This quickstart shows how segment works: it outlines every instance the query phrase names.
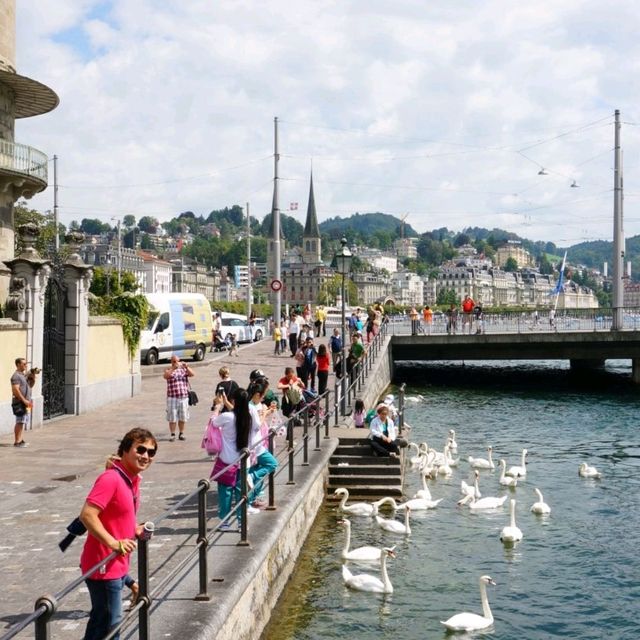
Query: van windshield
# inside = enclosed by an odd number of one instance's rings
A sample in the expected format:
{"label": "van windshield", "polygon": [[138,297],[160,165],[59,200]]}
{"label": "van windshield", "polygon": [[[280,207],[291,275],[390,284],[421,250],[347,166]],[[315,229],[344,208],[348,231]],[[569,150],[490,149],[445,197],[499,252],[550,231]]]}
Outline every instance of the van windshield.
{"label": "van windshield", "polygon": [[159,315],[159,312],[157,311],[150,310],[149,313],[146,328],[146,330],[150,330],[152,329],[155,322]]}

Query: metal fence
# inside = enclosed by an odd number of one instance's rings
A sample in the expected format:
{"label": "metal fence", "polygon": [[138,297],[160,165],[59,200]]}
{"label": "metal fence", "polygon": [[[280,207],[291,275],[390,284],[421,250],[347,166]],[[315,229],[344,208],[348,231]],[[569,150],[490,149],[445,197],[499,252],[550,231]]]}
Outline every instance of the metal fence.
{"label": "metal fence", "polygon": [[[209,552],[222,534],[221,524],[239,522],[240,546],[248,546],[249,528],[247,514],[248,500],[247,473],[251,449],[243,449],[240,457],[209,479],[201,479],[194,490],[152,521],[155,529],[186,505],[197,503],[197,542],[194,549],[175,566],[151,591],[149,586],[150,566],[149,541],[142,539],[138,540],[137,554],[139,593],[138,600],[123,619],[119,626],[102,640],[107,640],[134,623],[137,615],[139,640],[151,639],[151,605],[157,595],[172,582],[179,579],[179,574],[197,558],[199,581],[199,592],[193,596],[195,600],[209,600],[208,587]],[[295,484],[296,466],[309,466],[309,446],[315,451],[321,451],[321,440],[330,438],[330,423],[339,424],[341,404],[339,384],[334,391],[330,389],[286,418],[286,438],[280,447],[276,446],[276,434],[279,428],[269,428],[268,451],[278,459],[279,467],[268,476],[267,488],[268,498],[267,510],[275,510],[277,496],[275,478],[282,473],[287,473],[287,485]],[[114,558],[119,553],[114,551],[88,571],[65,586],[56,595],[44,595],[36,600],[34,611],[12,627],[0,639],[9,640],[34,623],[36,640],[51,640],[51,621],[59,610],[61,602],[100,567]],[[217,521],[212,527],[208,515],[208,496],[212,483],[232,466],[240,464],[240,497],[235,506],[223,521]],[[348,388],[349,401],[363,385],[382,347],[387,328],[383,326],[379,334],[366,346],[365,355],[353,373],[353,378]]]}
{"label": "metal fence", "polygon": [[46,183],[48,178],[48,159],[46,155],[38,150],[28,146],[11,142],[6,140],[0,140],[0,169],[11,171],[15,173],[24,174],[37,178]]}

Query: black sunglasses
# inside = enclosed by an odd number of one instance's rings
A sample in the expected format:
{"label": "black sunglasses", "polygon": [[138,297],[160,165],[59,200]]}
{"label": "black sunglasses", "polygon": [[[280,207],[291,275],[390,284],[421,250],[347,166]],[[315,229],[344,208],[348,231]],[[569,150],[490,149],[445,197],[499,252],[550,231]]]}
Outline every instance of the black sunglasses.
{"label": "black sunglasses", "polygon": [[142,445],[137,445],[136,450],[137,454],[142,455],[146,454],[147,453],[150,459],[154,457],[156,455],[157,449],[155,448],[148,448]]}

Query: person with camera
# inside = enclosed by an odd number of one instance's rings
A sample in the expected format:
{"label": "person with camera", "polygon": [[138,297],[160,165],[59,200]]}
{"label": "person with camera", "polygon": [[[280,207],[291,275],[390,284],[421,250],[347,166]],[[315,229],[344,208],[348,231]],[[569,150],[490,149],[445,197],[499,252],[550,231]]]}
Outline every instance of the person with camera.
{"label": "person with camera", "polygon": [[189,408],[188,399],[190,386],[189,383],[189,378],[195,375],[193,371],[187,363],[181,361],[177,355],[171,356],[171,365],[164,371],[163,376],[167,383],[167,393],[166,418],[169,424],[170,434],[170,441],[174,443],[176,436],[176,425],[179,431],[178,438],[183,441],[186,439],[184,432],[186,423],[189,419]]}
{"label": "person with camera", "polygon": [[[107,563],[103,564],[86,579],[92,607],[83,640],[100,640],[118,625],[122,618],[122,589],[128,582],[130,555],[137,547],[136,539],[143,536],[144,525],[136,523],[139,504],[141,473],[148,469],[157,451],[157,441],[151,432],[142,428],[134,428],[126,434],[119,445],[118,457],[113,459],[107,469],[96,480],[84,503],[79,519],[89,533],[80,558],[80,567],[83,574],[116,551],[117,555]],[[121,633],[116,633],[113,638],[118,640]]]}
{"label": "person with camera", "polygon": [[222,413],[233,410],[233,403],[232,401],[233,395],[239,386],[230,376],[230,369],[226,366],[224,366],[219,369],[219,375],[221,379],[217,384],[216,387],[214,400],[212,404],[212,412],[214,409],[216,398],[220,397],[222,400],[220,411]]}
{"label": "person with camera", "polygon": [[12,375],[10,380],[12,393],[12,411],[15,417],[14,436],[14,447],[23,448],[29,445],[22,438],[24,426],[29,422],[29,415],[33,405],[31,398],[31,389],[26,376],[27,362],[24,358],[20,357],[15,359],[16,370]]}

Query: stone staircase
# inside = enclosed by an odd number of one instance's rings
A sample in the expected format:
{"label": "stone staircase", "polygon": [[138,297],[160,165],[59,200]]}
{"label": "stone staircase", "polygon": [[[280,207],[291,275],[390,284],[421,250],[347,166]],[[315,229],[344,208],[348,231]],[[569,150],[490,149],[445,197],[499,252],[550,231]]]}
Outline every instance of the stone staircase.
{"label": "stone staircase", "polygon": [[350,501],[358,499],[369,501],[388,496],[398,499],[402,497],[404,458],[380,457],[374,457],[368,437],[354,436],[340,436],[339,444],[329,461],[329,475],[327,487],[327,498],[334,499],[333,492],[340,487],[344,487],[349,491]]}

